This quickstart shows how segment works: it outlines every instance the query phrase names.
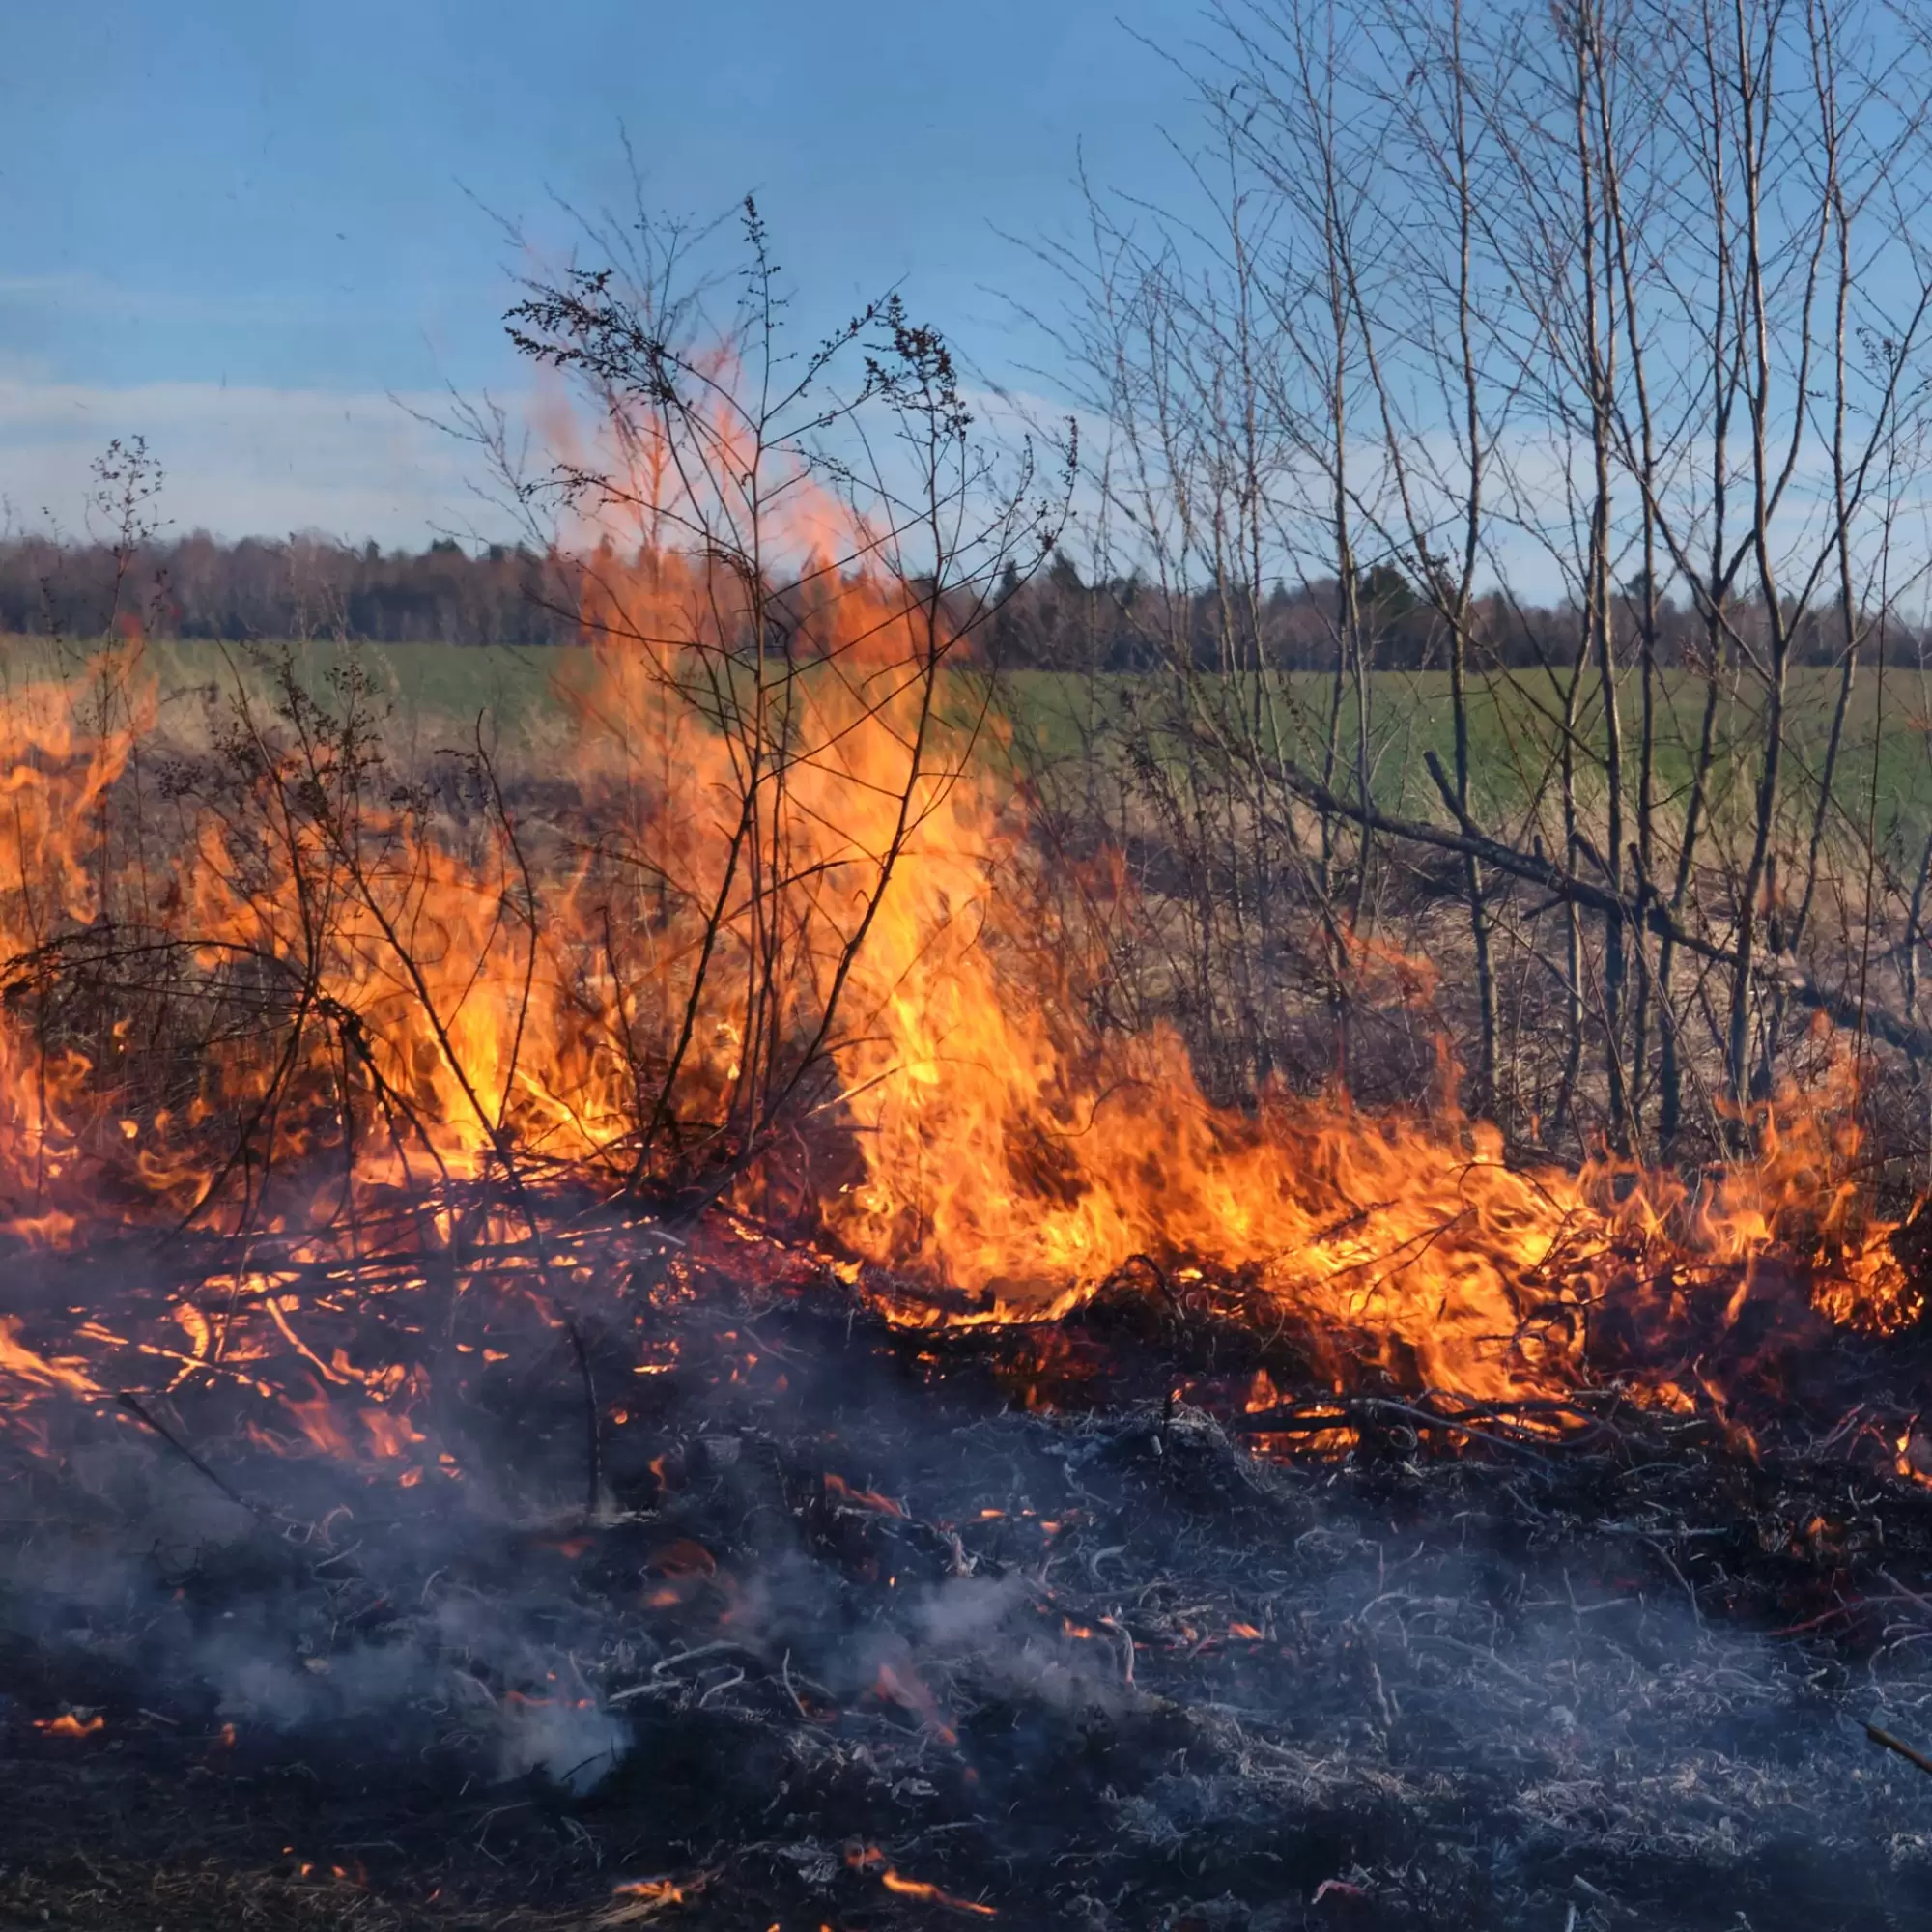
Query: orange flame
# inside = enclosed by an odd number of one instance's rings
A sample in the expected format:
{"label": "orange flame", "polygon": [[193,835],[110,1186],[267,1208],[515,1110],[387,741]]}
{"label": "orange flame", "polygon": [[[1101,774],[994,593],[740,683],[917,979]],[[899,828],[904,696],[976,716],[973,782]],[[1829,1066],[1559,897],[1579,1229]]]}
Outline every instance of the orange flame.
{"label": "orange flame", "polygon": [[936,1903],[950,1909],[983,1918],[998,1917],[997,1909],[947,1893],[935,1885],[903,1876],[889,1866],[880,1873],[881,1883],[889,1891]]}
{"label": "orange flame", "polygon": [[34,1719],[34,1727],[46,1736],[75,1739],[96,1735],[105,1729],[105,1719],[97,1714],[83,1719],[71,1713],[64,1713],[53,1719]]}
{"label": "orange flame", "polygon": [[904,1518],[907,1512],[900,1503],[876,1492],[854,1489],[836,1473],[826,1472],[823,1481],[827,1494],[840,1501],[882,1514]]}
{"label": "orange flame", "polygon": [[[103,659],[94,683],[120,696],[90,726],[63,683],[29,685],[0,706],[0,942],[21,997],[0,1006],[0,1225],[21,1241],[63,1242],[109,1215],[266,1221],[287,1238],[292,1267],[234,1276],[220,1317],[177,1303],[166,1341],[140,1344],[177,1378],[219,1373],[279,1397],[306,1441],[327,1456],[401,1463],[418,1443],[406,1387],[307,1339],[298,1269],[353,1261],[371,1203],[406,1198],[423,1247],[455,1239],[452,1184],[493,1174],[521,1207],[557,1176],[620,1187],[647,1176],[665,1142],[770,1149],[781,1101],[796,1142],[837,1141],[847,1183],[806,1198],[843,1272],[898,1323],[1050,1321],[1127,1276],[1181,1300],[1212,1270],[1241,1280],[1249,1311],[1309,1342],[1337,1388],[1367,1374],[1486,1401],[1564,1390],[1583,1376],[1587,1314],[1622,1284],[1638,1328],[1679,1319],[1650,1280],[1701,1292],[1720,1327],[1738,1324],[1772,1255],[1800,1256],[1820,1315],[1882,1331],[1918,1318],[1920,1297],[1849,1183],[1848,1091],[1764,1114],[1758,1161],[1698,1185],[1601,1161],[1575,1173],[1511,1167],[1495,1129],[1453,1115],[1366,1117],[1346,1100],[1264,1093],[1249,1110],[1211,1104],[1172,1031],[1120,1038],[1082,1017],[1078,945],[1042,911],[1014,798],[947,716],[952,620],[912,585],[823,559],[865,554],[867,538],[801,488],[799,549],[816,559],[783,598],[784,641],[770,637],[775,593],[704,555],[602,553],[584,575],[589,670],[564,676],[573,796],[559,830],[502,802],[470,818],[370,786],[355,756],[296,722],[255,734],[205,792],[173,801],[174,847],[150,850],[114,818],[156,713],[134,648]],[[274,997],[272,1023],[225,1026],[156,1082],[147,1034],[175,1023],[159,997],[85,1030],[48,1017],[73,958],[123,930],[242,1011]],[[99,1399],[107,1388],[85,1354],[56,1353],[0,1317],[0,1393]],[[1357,963],[1409,999],[1427,993],[1429,974],[1364,941]],[[902,1506],[827,1476],[829,1496],[897,1515]],[[659,1603],[696,1588],[696,1570],[663,1567]],[[1264,1371],[1246,1398],[1254,1414],[1279,1400]],[[1661,1376],[1658,1401],[1712,1399]],[[774,1156],[762,1179],[781,1195],[790,1171]],[[300,1382],[252,1368],[272,1352]]]}

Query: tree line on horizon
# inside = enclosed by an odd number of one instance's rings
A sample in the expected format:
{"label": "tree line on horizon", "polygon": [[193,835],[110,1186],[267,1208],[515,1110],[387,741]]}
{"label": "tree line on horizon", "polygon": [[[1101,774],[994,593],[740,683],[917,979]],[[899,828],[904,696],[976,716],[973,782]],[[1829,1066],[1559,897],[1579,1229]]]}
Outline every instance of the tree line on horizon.
{"label": "tree line on horizon", "polygon": [[[75,544],[31,535],[0,542],[0,635],[89,639],[119,629],[160,639],[233,642],[298,641],[554,647],[584,641],[582,578],[597,560],[496,543],[469,548],[440,537],[419,552],[302,535],[225,541],[199,530],[178,540],[146,540],[128,556],[109,542]],[[1086,574],[1065,550],[1031,578],[1012,573],[996,588],[992,620],[975,637],[976,655],[1006,669],[1121,674],[1173,668],[1179,640],[1192,670],[1238,672],[1334,670],[1343,647],[1335,616],[1344,600],[1335,577],[1273,584],[1248,625],[1230,625],[1215,589],[1166,589],[1134,574]],[[1404,671],[1444,669],[1451,641],[1440,614],[1395,563],[1381,562],[1358,571],[1350,602],[1372,668]],[[1577,604],[1528,605],[1497,589],[1478,598],[1495,668],[1551,668],[1572,656],[1586,615]],[[1694,666],[1707,630],[1689,603],[1663,592],[1656,603],[1658,662]],[[1794,661],[1822,666],[1839,663],[1845,646],[1837,611],[1816,609],[1802,615]],[[1924,627],[1891,612],[1894,662],[1922,663]],[[1644,602],[1640,580],[1623,588],[1634,610]]]}

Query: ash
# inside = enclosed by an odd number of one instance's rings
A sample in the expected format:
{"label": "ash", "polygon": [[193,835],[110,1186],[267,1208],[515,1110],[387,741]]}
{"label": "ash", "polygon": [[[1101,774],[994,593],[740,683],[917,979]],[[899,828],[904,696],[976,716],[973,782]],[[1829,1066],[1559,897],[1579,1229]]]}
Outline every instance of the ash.
{"label": "ash", "polygon": [[0,1725],[11,1802],[0,1821],[0,1924],[348,1926],[912,1926],[976,1922],[1113,1928],[1784,1926],[1932,1924],[1932,1777],[1869,1740],[1867,1723],[1932,1747],[1932,1511],[1916,1488],[1826,1452],[1752,1457],[1654,1420],[1570,1448],[1445,1438],[1391,1425],[1324,1459],[1260,1461],[1203,1405],[1172,1398],[1172,1363],[1116,1337],[1105,1386],[1041,1385],[992,1338],[904,1337],[825,1293],[715,1288],[584,1323],[598,1440],[587,1508],[582,1384],[553,1327],[415,1420],[411,1478],[268,1449],[228,1397],[119,1413],[57,1404],[31,1444],[8,1438],[0,1590]]}

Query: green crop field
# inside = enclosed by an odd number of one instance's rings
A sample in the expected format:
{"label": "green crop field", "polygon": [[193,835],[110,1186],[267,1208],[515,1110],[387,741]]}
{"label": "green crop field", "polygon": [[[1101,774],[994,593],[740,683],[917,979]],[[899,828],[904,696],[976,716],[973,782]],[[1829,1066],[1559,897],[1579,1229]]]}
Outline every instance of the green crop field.
{"label": "green crop field", "polygon": [[[589,674],[587,650],[433,644],[346,645],[325,642],[247,646],[169,639],[146,646],[162,731],[191,739],[215,703],[242,692],[257,704],[271,701],[275,664],[285,657],[305,688],[324,697],[352,665],[362,678],[392,750],[404,760],[472,742],[480,719],[490,741],[511,755],[558,744],[568,724],[567,691]],[[1321,763],[1335,689],[1326,673],[1277,676],[1259,695],[1250,679],[1194,680],[1184,700],[1171,676],[1022,671],[1001,675],[995,700],[1010,725],[1011,754],[1030,771],[1049,771],[1085,757],[1118,760],[1130,731],[1176,767],[1184,759],[1184,733],[1175,727],[1190,707],[1214,736],[1254,735],[1312,768]],[[1914,851],[1932,829],[1932,673],[1893,668],[1883,679],[1862,668],[1848,713],[1836,788],[1842,813],[1861,826],[1869,817],[1894,851]],[[1504,831],[1545,785],[1560,746],[1561,696],[1543,672],[1516,672],[1474,681],[1471,692],[1472,778],[1477,816]],[[1385,809],[1412,815],[1442,815],[1425,753],[1450,764],[1453,743],[1447,673],[1380,671],[1369,679],[1369,741],[1375,795]],[[1835,671],[1806,667],[1794,672],[1787,711],[1787,797],[1792,812],[1809,811],[1838,687]],[[1666,808],[1688,780],[1705,692],[1692,674],[1674,670],[1661,679],[1656,724],[1659,797]],[[1724,695],[1718,715],[1719,817],[1745,810],[1756,757],[1722,754],[1753,746],[1761,732],[1762,696],[1746,682]],[[0,638],[0,688],[52,676],[77,680],[86,656],[32,638]],[[1619,696],[1626,760],[1634,775],[1639,727],[1639,691],[1632,673]],[[1602,759],[1603,722],[1593,682],[1577,725],[1587,764]],[[1339,733],[1344,785],[1351,784],[1357,735],[1352,691],[1344,690]],[[1586,772],[1578,787],[1587,808],[1602,775]],[[959,694],[976,704],[981,687],[969,675]]]}
{"label": "green crop field", "polygon": [[[1019,672],[1002,679],[1019,756],[1037,766],[1052,766],[1118,743],[1128,726],[1178,760],[1183,738],[1171,724],[1190,708],[1212,735],[1256,740],[1318,770],[1324,755],[1335,698],[1333,678],[1321,673],[1285,674],[1259,695],[1250,679],[1196,680],[1184,700],[1171,678]],[[1874,821],[1883,840],[1917,846],[1932,825],[1932,673],[1889,669],[1882,683],[1868,666],[1860,674],[1846,717],[1834,788],[1841,811],[1857,825]],[[1561,694],[1541,671],[1472,680],[1469,703],[1473,811],[1500,829],[1545,788],[1555,771],[1563,736]],[[1433,751],[1447,771],[1453,764],[1453,724],[1447,672],[1382,672],[1369,678],[1369,754],[1374,794],[1383,810],[1440,819],[1442,808],[1425,759]],[[1840,680],[1835,669],[1806,667],[1793,671],[1787,699],[1785,794],[1791,811],[1809,812],[1823,764]],[[1666,810],[1689,783],[1702,724],[1705,684],[1691,672],[1670,671],[1660,679],[1654,717],[1658,800]],[[1723,818],[1748,809],[1763,732],[1763,693],[1743,684],[1721,695],[1715,724],[1717,806]],[[1576,721],[1581,801],[1601,794],[1605,726],[1594,682]],[[1634,790],[1640,728],[1640,696],[1634,672],[1619,691],[1626,779]],[[1341,789],[1352,789],[1358,735],[1353,690],[1344,689],[1337,733]]]}
{"label": "green crop field", "polygon": [[[565,719],[564,688],[589,670],[588,651],[441,644],[341,644],[326,641],[242,645],[202,640],[156,640],[144,646],[143,668],[153,682],[159,730],[191,738],[209,707],[243,696],[256,704],[272,704],[283,661],[311,695],[327,701],[350,668],[357,672],[392,747],[399,754],[470,743],[480,716],[498,742],[510,748],[553,737]],[[78,687],[88,659],[85,650],[51,647],[44,639],[0,637],[0,690],[55,676]]]}

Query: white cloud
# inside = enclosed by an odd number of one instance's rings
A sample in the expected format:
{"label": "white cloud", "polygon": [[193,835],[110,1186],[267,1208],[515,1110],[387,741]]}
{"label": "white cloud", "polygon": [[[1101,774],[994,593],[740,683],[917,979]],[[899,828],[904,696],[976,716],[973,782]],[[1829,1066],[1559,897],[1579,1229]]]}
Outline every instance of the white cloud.
{"label": "white cloud", "polygon": [[475,452],[410,415],[412,409],[434,415],[446,411],[447,397],[161,383],[109,388],[0,377],[0,493],[16,524],[53,524],[73,534],[84,530],[91,463],[112,438],[141,435],[165,474],[160,512],[178,533],[203,527],[229,538],[316,529],[349,540],[418,547],[435,534],[501,525],[471,488],[482,479]]}

